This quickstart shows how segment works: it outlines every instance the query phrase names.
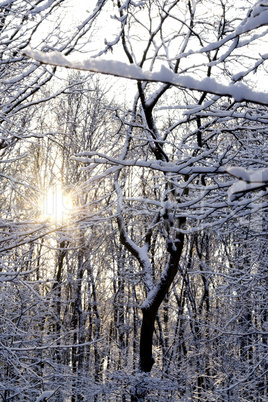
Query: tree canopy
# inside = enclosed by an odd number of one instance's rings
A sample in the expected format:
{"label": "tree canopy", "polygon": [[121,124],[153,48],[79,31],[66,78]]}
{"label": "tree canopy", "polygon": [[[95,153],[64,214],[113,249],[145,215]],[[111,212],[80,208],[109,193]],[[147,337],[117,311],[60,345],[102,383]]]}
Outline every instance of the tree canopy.
{"label": "tree canopy", "polygon": [[267,290],[267,217],[268,155],[267,136],[268,108],[267,67],[268,1],[193,0],[99,1],[89,4],[67,0],[9,0],[0,2],[0,80],[2,91],[0,118],[1,235],[0,256],[0,394],[3,401],[15,400],[96,401],[113,400],[120,401],[173,400],[214,401],[218,400],[265,401],[267,397]]}

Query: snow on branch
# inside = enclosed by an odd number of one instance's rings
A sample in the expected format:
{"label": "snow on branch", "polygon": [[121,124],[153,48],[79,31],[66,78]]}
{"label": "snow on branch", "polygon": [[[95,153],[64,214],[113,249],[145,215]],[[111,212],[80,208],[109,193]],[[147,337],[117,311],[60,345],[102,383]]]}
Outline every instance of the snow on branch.
{"label": "snow on branch", "polygon": [[163,65],[158,72],[145,71],[136,65],[130,65],[123,62],[111,60],[99,60],[91,58],[80,60],[75,60],[65,56],[59,52],[55,52],[46,53],[28,48],[23,52],[27,57],[32,58],[40,63],[80,70],[93,72],[116,76],[134,80],[156,82],[160,82],[193,90],[210,93],[215,95],[231,97],[239,102],[246,101],[258,104],[268,105],[268,92],[257,92],[252,90],[246,85],[239,82],[234,84],[233,82],[228,85],[221,84],[212,78],[208,77],[198,80],[188,75],[182,75],[174,73]]}
{"label": "snow on branch", "polygon": [[60,388],[62,386],[58,386],[57,389],[53,390],[50,390],[42,392],[42,394],[37,398],[36,402],[46,401],[50,399]]}
{"label": "snow on branch", "polygon": [[[179,55],[179,58],[186,57],[194,54],[211,52],[212,51],[218,49],[227,43],[227,42],[232,41],[231,48],[234,44],[234,41],[238,40],[235,46],[237,45],[237,47],[246,46],[250,41],[250,39],[246,39],[242,42],[240,38],[243,34],[250,32],[259,28],[263,26],[267,26],[268,16],[268,3],[264,5],[265,0],[261,0],[255,4],[255,5],[249,12],[247,16],[237,27],[234,31],[217,41],[212,42],[196,51],[190,50]],[[208,64],[211,66],[216,65],[219,60],[213,60]],[[225,58],[221,55],[220,60],[222,60]],[[229,53],[230,47],[227,53]],[[265,30],[265,35],[267,32]],[[257,37],[254,35],[255,39]]]}
{"label": "snow on branch", "polygon": [[268,168],[253,170],[246,170],[241,167],[227,167],[227,173],[236,178],[240,180],[236,182],[229,188],[228,194],[230,202],[232,202],[244,195],[245,193],[257,190],[265,189],[268,185]]}
{"label": "snow on branch", "polygon": [[[114,158],[104,154],[93,152],[95,153],[88,152],[86,151],[76,157],[73,157],[72,159],[82,163],[93,164],[107,164],[124,167],[125,166],[131,167],[131,166],[148,168],[154,170],[160,171],[164,173],[172,173],[184,175],[197,174],[215,174],[226,173],[226,168],[217,164],[214,166],[200,166],[202,165],[194,166],[191,165],[199,158],[192,158],[186,163],[179,165],[170,162],[158,161],[150,161],[134,159],[128,159],[126,160]],[[86,167],[85,170],[89,168],[91,167]]]}
{"label": "snow on branch", "polygon": [[136,257],[143,269],[143,275],[144,281],[148,291],[150,291],[153,287],[151,275],[152,269],[150,261],[148,257],[148,245],[146,244],[142,247],[137,246],[137,244],[129,237],[126,229],[124,223],[122,215],[123,205],[123,195],[121,189],[116,179],[115,186],[118,195],[117,218],[118,225],[120,233],[120,238],[125,247],[130,251],[132,255]]}

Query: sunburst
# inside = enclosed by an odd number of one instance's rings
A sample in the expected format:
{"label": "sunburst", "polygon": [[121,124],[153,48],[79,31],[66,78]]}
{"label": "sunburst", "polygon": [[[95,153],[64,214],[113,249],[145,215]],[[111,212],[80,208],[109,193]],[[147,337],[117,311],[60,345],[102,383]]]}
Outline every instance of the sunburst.
{"label": "sunburst", "polygon": [[66,195],[63,190],[59,187],[52,187],[47,191],[43,197],[42,202],[42,217],[50,220],[54,222],[58,222],[66,220],[70,215],[73,205],[72,200],[70,195]]}

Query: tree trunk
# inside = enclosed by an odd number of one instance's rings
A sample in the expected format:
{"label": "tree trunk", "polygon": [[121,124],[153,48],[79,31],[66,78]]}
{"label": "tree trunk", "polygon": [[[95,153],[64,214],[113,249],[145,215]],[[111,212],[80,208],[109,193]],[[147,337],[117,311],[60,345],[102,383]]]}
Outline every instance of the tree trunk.
{"label": "tree trunk", "polygon": [[149,308],[142,310],[143,316],[141,329],[140,336],[140,356],[139,367],[140,371],[146,372],[150,372],[154,363],[154,359],[152,353],[152,345],[154,328],[154,324],[156,316],[157,310]]}
{"label": "tree trunk", "polygon": [[150,372],[154,363],[152,351],[154,324],[159,307],[167,294],[172,283],[177,273],[180,260],[183,248],[184,238],[184,234],[178,233],[176,237],[176,240],[168,250],[170,257],[166,268],[155,288],[154,296],[150,303],[147,304],[142,308],[143,316],[140,337],[140,356],[139,369],[143,372]]}

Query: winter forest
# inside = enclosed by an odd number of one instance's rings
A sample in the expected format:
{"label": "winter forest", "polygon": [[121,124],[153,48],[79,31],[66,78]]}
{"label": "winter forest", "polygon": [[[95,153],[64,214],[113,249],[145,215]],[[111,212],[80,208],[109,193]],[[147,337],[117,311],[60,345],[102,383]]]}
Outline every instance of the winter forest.
{"label": "winter forest", "polygon": [[268,0],[0,0],[0,269],[0,401],[50,402],[110,401],[118,402],[151,401],[265,402],[268,398],[268,56]]}

